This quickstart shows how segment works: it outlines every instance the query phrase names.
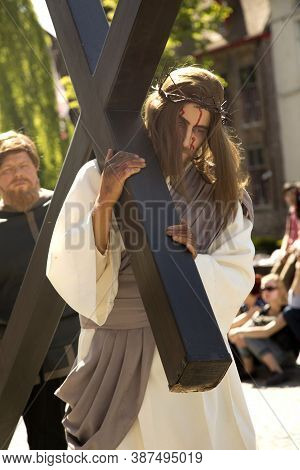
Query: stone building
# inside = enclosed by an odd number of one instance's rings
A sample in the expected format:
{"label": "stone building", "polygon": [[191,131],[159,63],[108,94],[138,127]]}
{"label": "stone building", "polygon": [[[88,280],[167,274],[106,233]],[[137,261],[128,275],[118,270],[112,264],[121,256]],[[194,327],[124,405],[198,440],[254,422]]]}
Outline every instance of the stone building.
{"label": "stone building", "polygon": [[299,0],[270,0],[271,10],[271,20],[270,24],[273,41],[272,50],[276,88],[276,98],[279,114],[285,178],[292,181],[300,180],[300,134],[299,130],[300,122],[300,4]]}
{"label": "stone building", "polygon": [[249,189],[254,203],[255,215],[254,235],[279,237],[283,234],[286,209],[282,199],[281,189],[284,181],[284,168],[278,109],[277,105],[272,52],[272,35],[270,29],[270,16],[271,12],[269,0],[231,0],[226,2],[233,8],[233,12],[218,33],[208,32],[206,37],[210,42],[203,51],[199,51],[196,55],[198,61],[202,62],[209,59],[213,61],[213,70],[224,78],[228,84],[226,91],[227,109],[229,109],[231,119],[229,125],[235,129],[244,149],[244,162],[252,180]]}

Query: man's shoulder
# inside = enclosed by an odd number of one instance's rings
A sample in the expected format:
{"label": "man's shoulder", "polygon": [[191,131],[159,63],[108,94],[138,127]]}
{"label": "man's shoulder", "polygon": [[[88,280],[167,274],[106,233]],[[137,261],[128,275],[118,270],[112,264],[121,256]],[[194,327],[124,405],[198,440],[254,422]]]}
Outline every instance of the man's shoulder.
{"label": "man's shoulder", "polygon": [[[282,313],[285,319],[295,318],[300,324],[300,308],[294,307],[292,305],[288,305],[283,309]],[[300,296],[298,296],[298,302],[300,302]]]}
{"label": "man's shoulder", "polygon": [[39,193],[40,199],[51,199],[53,197],[54,191],[49,189],[44,188],[40,188]]}

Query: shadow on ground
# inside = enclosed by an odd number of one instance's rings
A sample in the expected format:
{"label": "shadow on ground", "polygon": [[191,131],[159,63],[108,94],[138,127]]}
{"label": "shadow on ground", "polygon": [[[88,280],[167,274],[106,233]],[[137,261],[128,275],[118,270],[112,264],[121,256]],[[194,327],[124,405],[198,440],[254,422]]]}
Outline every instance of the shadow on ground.
{"label": "shadow on ground", "polygon": [[[242,379],[242,382],[250,384],[257,388],[266,388],[265,381],[270,377],[270,373],[268,369],[263,365],[259,365],[256,370],[256,374],[253,378],[252,376]],[[294,367],[287,368],[283,369],[288,373],[288,381],[281,384],[272,386],[268,386],[267,388],[281,388],[300,387],[300,365],[298,364]]]}

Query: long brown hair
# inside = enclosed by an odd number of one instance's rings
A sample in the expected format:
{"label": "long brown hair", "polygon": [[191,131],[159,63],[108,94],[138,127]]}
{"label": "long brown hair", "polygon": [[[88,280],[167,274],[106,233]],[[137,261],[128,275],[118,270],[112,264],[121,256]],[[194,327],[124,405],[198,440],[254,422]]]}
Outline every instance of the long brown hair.
{"label": "long brown hair", "polygon": [[[174,102],[166,98],[165,93],[181,93],[187,97],[196,96],[205,103],[215,103],[220,110],[224,99],[224,88],[218,77],[208,70],[194,66],[190,66],[175,70],[171,73],[161,86],[161,90],[156,90],[149,95],[144,106],[144,120],[165,177],[170,177],[171,184],[184,193],[184,188],[181,182],[184,169],[182,158],[182,152],[184,136],[176,130],[179,113],[183,105],[183,102]],[[207,108],[210,112],[210,122],[207,136],[201,147],[202,152],[198,168],[205,179],[214,185],[214,198],[223,208],[225,226],[235,216],[237,208],[237,202],[242,196],[243,189],[247,183],[247,178],[242,173],[240,166],[241,159],[240,146],[230,134],[230,130],[222,123],[221,112],[215,112],[208,104]],[[201,107],[206,108],[205,104]]]}

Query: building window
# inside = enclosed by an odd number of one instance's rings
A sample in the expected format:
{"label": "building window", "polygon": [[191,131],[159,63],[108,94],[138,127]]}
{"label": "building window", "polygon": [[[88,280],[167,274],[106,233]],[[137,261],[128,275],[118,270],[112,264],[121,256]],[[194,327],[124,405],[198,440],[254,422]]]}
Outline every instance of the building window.
{"label": "building window", "polygon": [[241,96],[243,112],[243,120],[244,124],[250,124],[256,122],[260,122],[262,117],[261,112],[261,104],[258,87],[256,76],[256,73],[253,66],[250,66],[241,68],[239,72],[240,76],[240,82],[242,90],[241,92]]}
{"label": "building window", "polygon": [[263,149],[259,147],[255,147],[247,150],[248,172],[249,170],[251,191],[254,207],[269,205],[271,201],[271,181],[272,173],[267,167],[263,154]]}

